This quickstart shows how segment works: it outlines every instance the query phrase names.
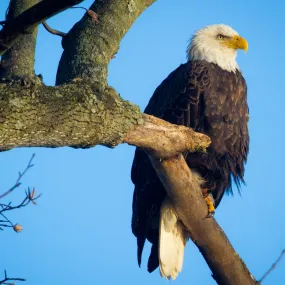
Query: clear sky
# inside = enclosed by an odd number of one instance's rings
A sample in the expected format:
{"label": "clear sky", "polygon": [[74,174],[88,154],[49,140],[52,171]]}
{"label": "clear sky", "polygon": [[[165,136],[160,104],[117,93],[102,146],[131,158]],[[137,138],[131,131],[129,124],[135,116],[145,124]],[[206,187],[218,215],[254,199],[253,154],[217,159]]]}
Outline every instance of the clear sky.
{"label": "clear sky", "polygon": [[[256,278],[260,278],[285,247],[284,213],[284,170],[285,154],[283,150],[284,134],[285,78],[285,2],[281,0],[272,1],[250,0],[233,1],[211,0],[200,1],[178,0],[159,0],[141,15],[122,41],[120,49],[109,69],[109,83],[119,91],[122,97],[139,105],[143,110],[154,90],[168,74],[186,59],[185,52],[188,40],[195,30],[209,24],[222,23],[230,25],[249,41],[249,50],[247,54],[239,53],[238,62],[248,84],[248,97],[250,112],[250,152],[245,177],[247,184],[242,190],[242,198],[235,192],[235,197],[225,196],[215,215],[235,248]],[[0,188],[2,192],[15,182],[18,171],[24,169],[32,153],[36,152],[35,165],[23,179],[23,185],[5,200],[19,202],[23,196],[23,190],[29,186],[35,186],[38,192],[43,194],[36,206],[31,205],[24,209],[12,212],[8,217],[24,226],[23,232],[18,234],[8,229],[1,233],[0,270],[6,269],[10,276],[27,278],[29,285],[74,284],[122,284],[126,285],[167,284],[166,280],[160,278],[158,271],[149,274],[146,269],[149,245],[144,253],[142,268],[138,268],[136,258],[136,241],[131,232],[131,207],[133,187],[129,175],[135,148],[122,144],[113,150],[101,147],[85,150],[75,150],[70,148],[48,149],[24,148],[1,153],[1,173]],[[53,85],[59,59],[62,52],[60,38],[49,34],[40,26],[36,56],[36,74],[42,73],[45,84]],[[186,247],[184,269],[174,284],[196,284],[211,285],[215,284],[210,275],[210,270],[191,240]],[[83,14],[85,10],[71,9],[47,21],[54,28],[67,32]],[[285,258],[263,284],[285,284]],[[8,0],[0,0],[0,20],[4,20]],[[93,1],[85,0],[81,6],[89,7]]]}

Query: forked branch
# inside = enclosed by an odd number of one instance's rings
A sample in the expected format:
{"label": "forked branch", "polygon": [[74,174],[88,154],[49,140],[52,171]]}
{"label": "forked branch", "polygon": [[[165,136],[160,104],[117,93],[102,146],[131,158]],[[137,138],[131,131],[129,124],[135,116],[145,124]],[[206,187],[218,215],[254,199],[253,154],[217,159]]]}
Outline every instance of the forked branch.
{"label": "forked branch", "polygon": [[[33,187],[32,191],[29,187],[25,192],[25,196],[21,203],[17,204],[18,205],[13,205],[12,202],[6,203],[0,203],[0,230],[3,230],[3,228],[12,228],[15,230],[14,231],[18,232],[22,231],[22,227],[20,225],[12,223],[12,221],[6,216],[6,212],[21,208],[26,206],[30,203],[36,204],[35,200],[36,201],[41,195],[35,196],[35,190]],[[1,195],[0,198],[1,199],[9,194],[14,190],[20,186],[21,184],[20,182],[22,178],[26,173],[33,165],[32,162],[34,158],[35,155],[33,154],[26,168],[25,169],[22,173],[20,172],[15,184],[8,190]]]}
{"label": "forked branch", "polygon": [[2,280],[0,280],[0,284],[7,284],[5,285],[11,284],[9,285],[15,284],[16,281],[26,281],[26,279],[20,278],[9,278],[7,275],[7,273],[5,269],[4,271],[4,279]]}
{"label": "forked branch", "polygon": [[18,178],[17,179],[14,185],[9,189],[1,195],[0,194],[0,199],[1,199],[10,193],[21,185],[20,181],[21,181],[22,178],[31,167],[33,167],[33,166],[32,162],[35,156],[35,154],[33,154],[28,163],[27,167],[25,168],[23,172],[19,172]]}

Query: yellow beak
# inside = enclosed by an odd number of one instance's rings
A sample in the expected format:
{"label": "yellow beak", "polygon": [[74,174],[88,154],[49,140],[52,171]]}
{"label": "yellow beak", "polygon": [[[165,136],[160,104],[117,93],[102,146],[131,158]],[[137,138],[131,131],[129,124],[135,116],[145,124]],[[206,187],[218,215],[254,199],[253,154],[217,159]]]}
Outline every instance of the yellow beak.
{"label": "yellow beak", "polygon": [[221,44],[230,48],[237,49],[243,49],[245,53],[246,52],[248,51],[248,43],[246,39],[240,36],[232,36],[234,37],[225,40],[221,42]]}

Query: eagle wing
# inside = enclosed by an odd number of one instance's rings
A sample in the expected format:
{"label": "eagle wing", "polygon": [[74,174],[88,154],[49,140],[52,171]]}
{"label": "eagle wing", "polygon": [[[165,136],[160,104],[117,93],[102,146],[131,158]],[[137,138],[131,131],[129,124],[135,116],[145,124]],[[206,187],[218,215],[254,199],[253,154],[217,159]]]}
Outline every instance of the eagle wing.
{"label": "eagle wing", "polygon": [[[197,131],[203,131],[204,119],[204,104],[203,93],[210,83],[208,72],[207,63],[200,61],[193,61],[181,65],[168,76],[155,91],[146,108],[144,113],[156,116],[174,124],[183,125],[190,127]],[[139,266],[141,263],[141,257],[146,238],[153,244],[148,264],[148,269],[151,273],[158,265],[158,234],[159,212],[161,204],[165,196],[165,191],[161,183],[152,166],[148,157],[143,150],[137,148],[135,154],[132,168],[131,177],[135,187],[133,199],[132,231],[137,238],[138,252],[137,252]]]}

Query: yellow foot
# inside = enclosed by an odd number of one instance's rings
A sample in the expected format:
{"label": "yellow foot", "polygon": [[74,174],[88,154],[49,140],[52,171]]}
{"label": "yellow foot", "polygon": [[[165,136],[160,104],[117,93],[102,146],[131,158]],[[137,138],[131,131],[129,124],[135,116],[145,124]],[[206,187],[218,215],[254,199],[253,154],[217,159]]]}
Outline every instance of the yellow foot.
{"label": "yellow foot", "polygon": [[211,193],[206,193],[208,194],[204,195],[204,200],[206,201],[208,208],[208,215],[205,217],[208,218],[213,217],[215,212],[215,206],[214,199]]}

